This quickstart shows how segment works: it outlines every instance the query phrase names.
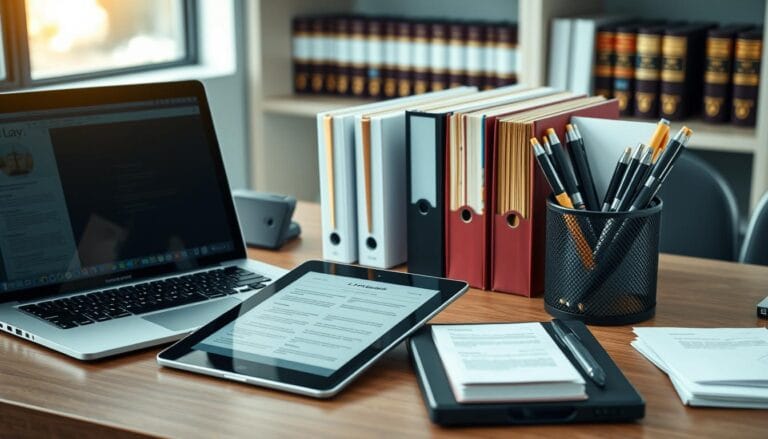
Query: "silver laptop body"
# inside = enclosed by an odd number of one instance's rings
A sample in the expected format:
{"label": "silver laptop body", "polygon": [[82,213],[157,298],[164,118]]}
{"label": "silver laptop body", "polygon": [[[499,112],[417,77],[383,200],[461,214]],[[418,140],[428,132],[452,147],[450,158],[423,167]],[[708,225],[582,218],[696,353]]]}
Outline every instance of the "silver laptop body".
{"label": "silver laptop body", "polygon": [[[176,340],[218,316],[284,274],[285,270],[262,262],[248,260],[202,83],[184,82],[0,95],[0,330],[82,360],[92,360]],[[183,295],[185,304],[173,306]]]}

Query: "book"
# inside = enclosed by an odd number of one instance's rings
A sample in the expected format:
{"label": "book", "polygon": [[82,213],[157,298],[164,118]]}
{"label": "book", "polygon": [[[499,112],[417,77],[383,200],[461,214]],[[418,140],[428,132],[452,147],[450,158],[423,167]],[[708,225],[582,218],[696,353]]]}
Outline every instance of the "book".
{"label": "book", "polygon": [[757,101],[760,76],[760,69],[762,49],[762,38],[763,32],[761,28],[741,32],[737,35],[735,46],[733,84],[732,124],[740,126],[755,126],[757,111]]}
{"label": "book", "polygon": [[495,24],[496,48],[496,60],[495,64],[496,72],[495,86],[499,87],[518,83],[517,82],[518,33],[516,24],[505,22]]}
{"label": "book", "polygon": [[418,21],[413,24],[413,37],[411,41],[413,81],[412,85],[414,94],[421,94],[430,90],[430,52],[429,48],[430,38],[430,26],[428,22],[424,21]]}
{"label": "book", "polygon": [[326,75],[328,68],[326,54],[329,51],[327,47],[328,41],[326,34],[331,22],[329,18],[321,16],[316,16],[311,18],[310,31],[310,37],[311,41],[310,48],[312,55],[310,69],[310,90],[314,93],[323,93],[326,89]]}
{"label": "book", "polygon": [[705,42],[706,34],[712,24],[692,24],[690,25],[672,25],[666,30],[662,40],[662,68],[660,78],[660,116],[670,120],[682,120],[699,111],[701,106],[703,87],[703,76],[705,53]]}
{"label": "book", "polygon": [[632,99],[634,94],[636,43],[637,25],[623,25],[616,28],[614,39],[614,46],[615,60],[613,68],[613,96],[617,99],[619,107],[620,115],[625,116],[634,114],[634,107]]}
{"label": "book", "polygon": [[366,42],[369,37],[367,30],[367,20],[363,17],[357,16],[350,19],[349,30],[349,34],[345,36],[349,41],[349,67],[350,85],[348,94],[358,97],[365,96],[366,94],[368,76],[366,48],[368,48]]}
{"label": "book", "polygon": [[463,403],[518,402],[582,400],[588,399],[585,380],[540,323],[461,325],[431,325],[433,340],[445,370],[456,401]]}
{"label": "book", "polygon": [[[594,75],[594,94],[603,96],[607,98],[613,97],[614,67],[616,58],[615,47],[616,25],[609,24],[598,27],[596,38]],[[568,64],[566,63],[564,68],[559,69],[566,71],[560,74],[565,76],[565,81],[557,81],[567,84],[567,69]],[[554,22],[566,21],[566,19],[559,19]],[[569,51],[569,47],[565,44],[565,50]],[[558,50],[562,52],[564,48],[560,47]],[[553,24],[553,39],[555,33]],[[549,62],[553,62],[551,57]]]}
{"label": "book", "polygon": [[657,118],[659,113],[659,96],[660,76],[662,61],[662,38],[665,28],[661,25],[653,25],[649,26],[640,26],[637,31],[636,44],[635,72],[634,111],[634,116],[648,118]]}
{"label": "book", "polygon": [[430,87],[432,91],[437,91],[442,90],[448,87],[449,76],[448,71],[449,66],[448,63],[449,54],[448,25],[443,22],[435,21],[430,24],[430,41],[429,50],[431,67],[430,80]]}
{"label": "book", "polygon": [[350,94],[352,57],[350,32],[351,18],[347,16],[338,16],[333,19],[331,27],[333,32],[325,37],[330,40],[333,48],[329,56],[331,61],[326,76],[326,92],[344,95]]}
{"label": "book", "polygon": [[310,82],[310,76],[312,59],[311,42],[311,18],[306,16],[298,16],[293,18],[292,23],[292,56],[294,80],[294,93],[305,93],[311,91]]}
{"label": "book", "polygon": [[390,98],[397,96],[398,68],[398,29],[397,20],[389,18],[384,23],[384,67],[382,71],[383,83],[383,97]]}
{"label": "book", "polygon": [[485,31],[482,23],[473,22],[466,25],[465,56],[465,73],[466,77],[465,84],[482,88],[484,76],[484,59],[482,50],[485,37]]}
{"label": "book", "polygon": [[497,31],[495,26],[484,25],[484,37],[481,44],[482,58],[482,90],[488,90],[496,87],[495,81],[496,63],[496,35]]}
{"label": "book", "polygon": [[414,25],[409,21],[401,20],[396,23],[396,53],[395,76],[397,80],[397,96],[403,97],[412,94],[413,90],[413,68],[414,64],[413,37]]}
{"label": "book", "polygon": [[737,32],[744,30],[744,26],[737,25],[711,29],[708,32],[706,43],[706,57],[704,77],[703,104],[703,112],[702,119],[707,122],[714,123],[722,123],[730,120],[731,98],[732,87],[731,83],[733,67],[734,45],[734,38]]}
{"label": "book", "polygon": [[384,19],[380,17],[371,17],[368,21],[366,36],[366,47],[365,51],[367,70],[367,96],[375,98],[381,97],[383,90],[383,79],[385,34]]}
{"label": "book", "polygon": [[599,15],[597,16],[574,17],[571,33],[571,48],[569,60],[568,90],[576,93],[587,94],[591,93],[593,89],[593,68],[595,59],[596,45],[596,35],[598,27],[608,24],[620,22],[621,18],[614,16]]}
{"label": "book", "polygon": [[448,81],[449,87],[455,87],[464,84],[466,80],[465,74],[466,64],[466,25],[461,22],[453,22],[448,25],[448,43],[449,47],[448,60]]}

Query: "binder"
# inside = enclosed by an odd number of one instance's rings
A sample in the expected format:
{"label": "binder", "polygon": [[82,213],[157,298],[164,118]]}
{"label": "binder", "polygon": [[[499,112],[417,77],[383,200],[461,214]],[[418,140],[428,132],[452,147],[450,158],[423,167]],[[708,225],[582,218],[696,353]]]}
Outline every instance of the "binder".
{"label": "binder", "polygon": [[[605,387],[601,388],[585,376],[588,399],[580,401],[567,401],[504,403],[480,403],[462,404],[457,402],[451,389],[446,372],[432,337],[431,325],[427,325],[412,336],[407,344],[410,357],[417,376],[423,399],[432,422],[445,426],[474,425],[513,425],[613,422],[628,422],[643,418],[645,413],[645,401],[583,323],[576,321],[565,321],[604,370],[607,376]],[[573,355],[566,349],[563,353],[583,375]],[[543,327],[554,337],[550,322],[544,322]]]}
{"label": "binder", "polygon": [[536,164],[528,142],[531,137],[542,137],[548,128],[554,128],[561,139],[565,138],[565,126],[573,116],[580,116],[610,119],[617,119],[619,114],[617,100],[605,100],[602,96],[580,99],[502,118],[497,121],[494,163],[492,204],[490,288],[495,291],[517,294],[530,297],[543,291],[546,197],[550,191],[543,174]]}
{"label": "binder", "polygon": [[405,111],[441,99],[448,99],[477,92],[476,87],[460,87],[452,89],[387,101],[376,107],[367,107],[352,113],[352,171],[355,180],[346,189],[353,193],[357,207],[351,214],[355,223],[357,254],[360,264],[383,268],[388,268],[404,262],[406,257],[405,174]]}
{"label": "binder", "polygon": [[[506,115],[572,99],[578,96],[571,93],[556,93],[539,96],[535,93],[541,89],[537,89],[530,93],[517,94],[516,99],[505,105],[467,111],[455,111],[449,118],[448,130],[450,143],[447,154],[449,174],[447,184],[446,265],[447,277],[465,280],[473,287],[487,289],[489,285],[489,274],[490,258],[488,248],[490,233],[490,216],[486,214],[491,193],[493,169],[493,150],[495,131],[495,120],[501,115]],[[481,180],[481,190],[471,190],[467,183],[471,182],[473,176],[475,181]],[[546,89],[547,93],[552,93],[551,89]]]}
{"label": "binder", "polygon": [[[357,222],[355,150],[355,115],[365,111],[372,111],[395,105],[423,100],[425,95],[421,95],[352,107],[333,111],[320,113],[316,116],[318,139],[318,155],[321,207],[321,221],[323,258],[330,261],[346,263],[356,262],[358,258],[357,229]],[[474,91],[472,87],[462,87],[444,91],[446,97],[456,96]]]}
{"label": "binder", "polygon": [[517,99],[555,93],[549,88],[540,88],[531,90],[515,85],[459,98],[443,103],[437,107],[420,110],[411,110],[406,113],[406,135],[407,239],[407,256],[409,272],[435,276],[445,276],[445,209],[446,119],[454,110],[469,109],[479,106],[504,103]]}

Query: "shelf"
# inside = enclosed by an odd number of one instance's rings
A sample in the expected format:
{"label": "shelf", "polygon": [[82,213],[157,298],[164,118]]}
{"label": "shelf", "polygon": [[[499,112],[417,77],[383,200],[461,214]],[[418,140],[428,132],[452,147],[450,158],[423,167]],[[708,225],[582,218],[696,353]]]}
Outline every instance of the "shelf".
{"label": "shelf", "polygon": [[[710,124],[697,119],[682,121],[672,121],[672,132],[675,133],[683,125],[688,126],[694,133],[688,146],[690,149],[713,151],[736,153],[744,153],[753,154],[760,146],[756,129],[753,127],[739,127],[727,124]],[[626,120],[646,122],[653,122],[655,120],[627,117],[621,119]]]}
{"label": "shelf", "polygon": [[286,95],[280,96],[267,97],[263,100],[262,107],[264,112],[271,114],[305,117],[314,117],[318,113],[374,102],[370,99],[347,97],[304,95]]}

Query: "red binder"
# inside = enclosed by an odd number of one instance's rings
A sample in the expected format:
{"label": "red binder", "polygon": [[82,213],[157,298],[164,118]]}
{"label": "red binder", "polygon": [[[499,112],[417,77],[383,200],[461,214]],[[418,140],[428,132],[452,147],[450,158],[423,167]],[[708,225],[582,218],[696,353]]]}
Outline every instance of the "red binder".
{"label": "red binder", "polygon": [[[484,189],[485,207],[484,212],[476,212],[469,206],[462,206],[456,211],[450,210],[451,202],[450,170],[451,166],[450,145],[446,144],[445,200],[446,218],[445,230],[446,258],[446,277],[464,280],[473,288],[490,289],[490,281],[491,254],[489,244],[491,236],[491,206],[494,168],[497,120],[502,117],[547,106],[552,104],[578,99],[582,95],[564,94],[533,98],[528,102],[519,102],[517,111],[511,111],[501,114],[489,115],[485,117],[485,161]],[[451,124],[446,122],[446,143],[450,142]]]}
{"label": "red binder", "polygon": [[[531,204],[528,217],[523,219],[520,212],[511,211],[497,214],[497,201],[498,177],[497,172],[493,172],[493,182],[491,238],[491,249],[490,288],[495,291],[516,294],[530,297],[543,292],[544,286],[545,218],[546,212],[546,198],[551,191],[542,172],[535,163],[535,158],[531,152],[529,160],[532,182],[530,188]],[[576,116],[617,119],[619,115],[617,100],[608,100],[540,117],[532,122],[518,122],[526,123],[528,131],[525,142],[532,136],[541,137],[548,128],[554,128],[562,140],[565,138],[565,125],[570,122],[571,116]],[[494,148],[494,164],[497,160],[498,148]]]}

